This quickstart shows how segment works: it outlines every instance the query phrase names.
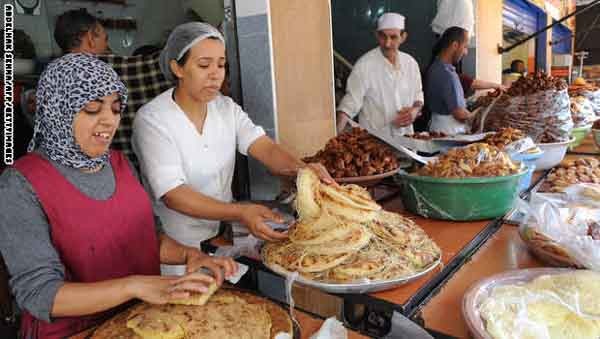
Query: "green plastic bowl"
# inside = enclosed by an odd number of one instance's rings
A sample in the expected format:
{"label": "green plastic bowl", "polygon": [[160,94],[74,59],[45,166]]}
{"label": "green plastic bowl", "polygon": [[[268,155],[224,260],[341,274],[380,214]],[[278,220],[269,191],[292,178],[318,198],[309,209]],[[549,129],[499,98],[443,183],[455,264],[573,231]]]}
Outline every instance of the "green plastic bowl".
{"label": "green plastic bowl", "polygon": [[592,129],[592,125],[588,125],[588,126],[579,127],[571,129],[571,137],[575,139],[574,141],[570,143],[569,147],[571,150],[577,147],[582,143],[586,136],[590,133]]}
{"label": "green plastic bowl", "polygon": [[427,218],[458,221],[481,220],[490,219],[502,216],[512,209],[519,193],[519,180],[527,174],[528,168],[524,166],[520,173],[507,176],[497,177],[481,177],[457,179],[453,178],[439,178],[404,174],[399,174],[402,190],[402,199],[404,207],[411,212]]}

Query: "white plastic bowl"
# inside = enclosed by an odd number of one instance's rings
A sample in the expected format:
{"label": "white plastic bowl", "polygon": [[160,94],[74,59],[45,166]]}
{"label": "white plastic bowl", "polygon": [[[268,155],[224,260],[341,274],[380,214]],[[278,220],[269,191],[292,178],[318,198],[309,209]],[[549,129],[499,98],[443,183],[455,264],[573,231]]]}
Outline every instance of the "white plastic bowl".
{"label": "white plastic bowl", "polygon": [[564,158],[568,148],[569,144],[574,141],[575,138],[571,138],[570,140],[556,143],[541,143],[536,145],[544,152],[544,155],[535,162],[536,170],[545,170],[550,169],[558,165]]}

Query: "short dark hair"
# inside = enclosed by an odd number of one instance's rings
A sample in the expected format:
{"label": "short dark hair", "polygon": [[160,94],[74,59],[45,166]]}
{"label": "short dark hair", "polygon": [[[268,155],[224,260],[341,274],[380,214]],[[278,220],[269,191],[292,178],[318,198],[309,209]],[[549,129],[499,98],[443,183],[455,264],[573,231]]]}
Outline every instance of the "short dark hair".
{"label": "short dark hair", "polygon": [[81,45],[81,36],[87,32],[91,31],[93,32],[100,23],[99,19],[87,12],[86,8],[79,8],[81,9],[71,10],[62,14],[57,18],[55,26],[54,35],[55,40],[61,49],[66,52],[78,47]]}
{"label": "short dark hair", "polygon": [[467,35],[468,31],[460,27],[453,26],[445,30],[444,32],[435,45],[433,49],[433,58],[437,57],[441,52],[451,46],[453,42],[457,42],[461,43],[465,41],[465,36]]}
{"label": "short dark hair", "polygon": [[524,61],[519,59],[516,59],[512,61],[510,66],[511,72],[517,72],[517,68],[519,63],[523,64],[524,67],[525,65]]}

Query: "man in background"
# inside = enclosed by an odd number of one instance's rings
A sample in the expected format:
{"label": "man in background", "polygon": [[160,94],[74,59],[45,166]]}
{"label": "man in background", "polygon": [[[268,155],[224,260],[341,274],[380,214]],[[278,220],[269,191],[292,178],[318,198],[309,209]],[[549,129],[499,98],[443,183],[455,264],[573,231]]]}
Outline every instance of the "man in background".
{"label": "man in background", "polygon": [[467,110],[464,91],[454,65],[458,64],[463,57],[467,55],[469,38],[468,32],[464,29],[459,27],[450,27],[443,34],[436,44],[433,54],[434,59],[427,71],[425,93],[428,107],[431,112],[431,118],[430,131],[442,132],[448,135],[464,134],[467,129],[466,122],[473,114]]}
{"label": "man in background", "polygon": [[54,33],[55,40],[64,53],[86,53],[96,55],[110,53],[108,42],[108,36],[104,28],[99,19],[88,13],[86,9],[83,8],[75,10],[71,10],[62,14],[57,18]]}
{"label": "man in background", "polygon": [[502,80],[504,85],[509,87],[512,83],[524,75],[526,71],[524,60],[516,59],[511,62],[511,67],[503,72]]}
{"label": "man in background", "polygon": [[420,114],[423,103],[423,94],[419,65],[413,57],[398,50],[400,46],[407,38],[404,16],[396,13],[385,13],[378,20],[376,39],[379,46],[364,54],[355,64],[347,81],[346,92],[337,109],[337,127],[338,133],[343,130],[348,120],[352,119],[358,115],[360,124],[369,128],[380,131],[392,137],[399,135],[413,134],[413,122]]}

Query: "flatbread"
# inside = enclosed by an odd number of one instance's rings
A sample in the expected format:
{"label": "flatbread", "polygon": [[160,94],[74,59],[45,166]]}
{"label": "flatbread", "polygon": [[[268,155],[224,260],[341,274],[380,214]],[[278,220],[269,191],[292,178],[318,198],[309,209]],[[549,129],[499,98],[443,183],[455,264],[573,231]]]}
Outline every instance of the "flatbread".
{"label": "flatbread", "polygon": [[178,323],[172,315],[164,308],[154,307],[149,306],[143,307],[138,307],[133,310],[127,319],[126,326],[134,331],[139,337],[146,339],[181,339],[185,337],[185,332],[182,324]]}
{"label": "flatbread", "polygon": [[269,300],[241,291],[223,289],[216,292],[203,306],[174,304],[156,305],[141,303],[117,315],[100,326],[92,335],[92,339],[116,338],[137,339],[155,338],[182,339],[222,339],[226,338],[241,339],[273,339],[279,332],[293,333],[292,321],[286,311]]}
{"label": "flatbread", "polygon": [[308,220],[318,218],[321,212],[321,209],[318,203],[319,190],[320,186],[320,181],[316,174],[311,169],[299,169],[296,182],[297,188],[297,193],[295,203],[295,207],[299,215],[300,220]]}
{"label": "flatbread", "polygon": [[343,236],[337,237],[325,243],[305,247],[306,252],[311,254],[328,255],[333,255],[357,252],[368,244],[371,238],[371,233],[366,228],[359,225],[354,225],[347,227],[348,230]]}
{"label": "flatbread", "polygon": [[311,253],[307,252],[305,247],[294,244],[288,241],[284,242],[268,244],[263,248],[265,260],[271,265],[275,264],[281,266],[287,270],[310,273],[323,271],[334,267],[342,263],[350,257],[353,253],[344,253],[332,255],[324,255]]}
{"label": "flatbread", "polygon": [[190,305],[194,305],[201,306],[205,304],[213,294],[217,291],[218,287],[215,281],[208,286],[207,292],[201,293],[192,293],[188,298],[176,300],[170,300],[169,303],[174,304]]}

